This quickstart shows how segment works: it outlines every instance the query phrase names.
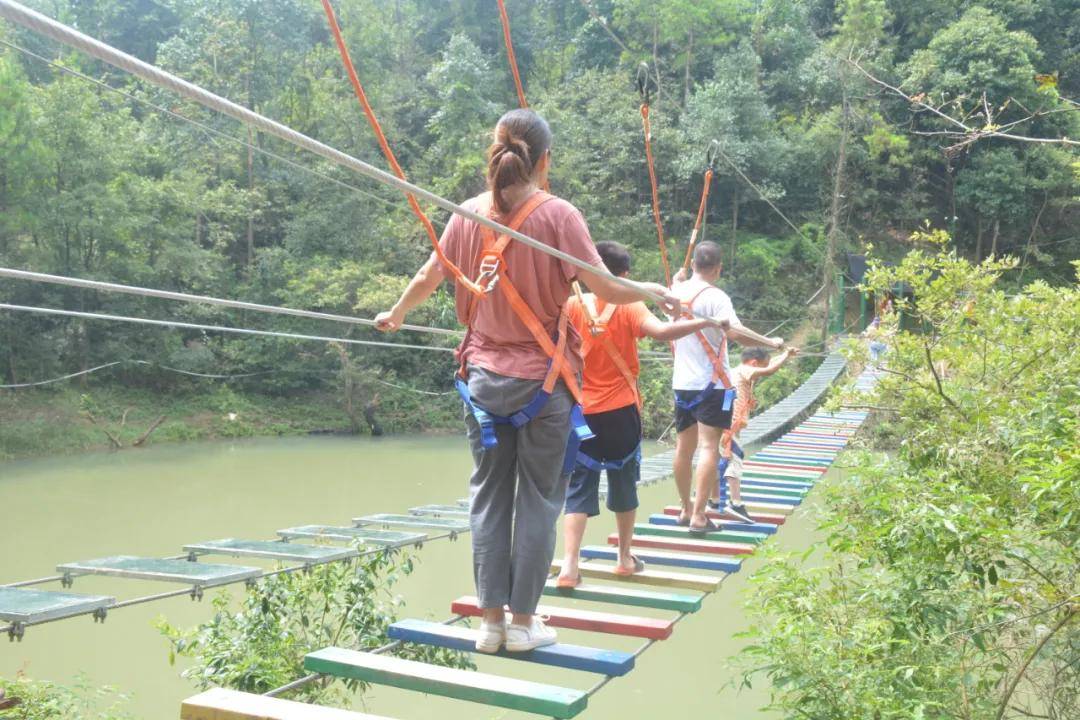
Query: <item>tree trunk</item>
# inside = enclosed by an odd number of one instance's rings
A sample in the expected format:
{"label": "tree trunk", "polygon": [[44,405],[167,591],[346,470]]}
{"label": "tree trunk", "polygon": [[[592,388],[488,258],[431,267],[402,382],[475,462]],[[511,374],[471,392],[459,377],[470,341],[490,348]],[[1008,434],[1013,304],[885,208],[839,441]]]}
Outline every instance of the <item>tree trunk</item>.
{"label": "tree trunk", "polygon": [[658,59],[658,50],[659,34],[658,23],[654,22],[653,31],[653,43],[652,47],[653,61],[653,67],[656,83],[656,87],[653,100],[658,100],[661,94],[659,66]]}
{"label": "tree trunk", "polygon": [[732,192],[732,217],[730,247],[729,253],[728,272],[734,271],[735,267],[737,244],[737,234],[739,218],[739,194],[737,189]]}
{"label": "tree trunk", "polygon": [[980,215],[977,221],[977,233],[975,255],[975,263],[981,262],[983,245],[983,236],[984,234],[982,217]]}
{"label": "tree trunk", "polygon": [[686,107],[689,99],[690,89],[691,67],[694,41],[693,28],[690,28],[688,32],[688,43],[684,71],[684,92],[683,107]]}
{"label": "tree trunk", "polygon": [[1000,233],[1000,219],[995,219],[993,225],[991,242],[990,255],[992,258],[997,256],[998,241]]}
{"label": "tree trunk", "polygon": [[246,264],[250,273],[250,269],[254,261],[254,192],[255,186],[254,173],[253,130],[249,127],[247,133],[248,137],[247,160],[247,166],[249,197],[249,208],[246,231]]}
{"label": "tree trunk", "polygon": [[843,211],[843,193],[850,120],[850,107],[846,84],[841,77],[842,89],[842,114],[841,129],[836,164],[834,170],[833,187],[830,207],[826,249],[823,272],[824,300],[825,311],[822,332],[822,340],[828,339],[831,297],[834,287],[835,259],[839,239],[841,218]]}

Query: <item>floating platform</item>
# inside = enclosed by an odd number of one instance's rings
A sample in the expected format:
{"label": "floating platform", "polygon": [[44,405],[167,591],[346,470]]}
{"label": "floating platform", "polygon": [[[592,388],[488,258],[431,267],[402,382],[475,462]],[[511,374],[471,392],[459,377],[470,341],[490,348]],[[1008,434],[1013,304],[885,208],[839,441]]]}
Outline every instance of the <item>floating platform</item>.
{"label": "floating platform", "polygon": [[22,626],[84,614],[92,613],[100,617],[106,609],[116,604],[115,597],[90,595],[53,591],[47,591],[25,588],[0,587],[0,620]]}
{"label": "floating platform", "polygon": [[572,718],[586,708],[588,695],[582,691],[477,672],[439,666],[388,656],[333,647],[329,647],[305,655],[304,668],[309,671],[357,681],[388,686],[532,713],[555,718]]}
{"label": "floating platform", "polygon": [[182,701],[180,716],[181,720],[388,720],[381,717],[357,712],[299,702],[221,688],[214,688]]}
{"label": "floating platform", "polygon": [[[584,561],[578,563],[579,573],[583,577],[626,583],[697,590],[708,593],[715,592],[723,581],[723,577],[655,570],[648,568],[642,572],[631,575],[620,575],[615,573],[612,565]],[[551,567],[553,573],[560,573],[563,566],[562,560],[554,560]]]}
{"label": "floating platform", "polygon": [[[495,655],[503,658],[613,676],[626,675],[634,666],[634,656],[630,653],[558,643],[553,645],[522,653],[510,653],[502,649]],[[441,647],[463,652],[473,652],[481,631],[465,627],[412,619],[407,619],[391,624],[388,629],[388,637],[393,640]]]}
{"label": "floating platform", "polygon": [[[673,632],[674,620],[640,617],[611,613],[541,605],[536,609],[536,614],[547,617],[546,624],[554,627],[587,631],[658,640],[667,639]],[[451,606],[451,612],[470,617],[478,617],[482,615],[475,596],[464,596],[454,601]]]}
{"label": "floating platform", "polygon": [[221,564],[200,563],[176,559],[166,559],[131,556],[113,556],[58,565],[56,570],[66,576],[89,575],[101,575],[131,579],[189,584],[196,587],[210,587],[237,582],[262,576],[263,572],[260,568]]}
{"label": "floating platform", "polygon": [[358,550],[351,548],[336,548],[325,546],[298,544],[276,541],[257,541],[229,538],[190,544],[183,546],[183,550],[193,555],[213,555],[260,558],[304,563],[310,565],[346,559],[358,555]]}
{"label": "floating platform", "polygon": [[404,532],[352,527],[343,527],[320,525],[306,525],[278,530],[276,534],[286,539],[321,539],[342,542],[361,542],[365,544],[387,547],[405,546],[422,542],[427,539],[427,535],[423,533]]}

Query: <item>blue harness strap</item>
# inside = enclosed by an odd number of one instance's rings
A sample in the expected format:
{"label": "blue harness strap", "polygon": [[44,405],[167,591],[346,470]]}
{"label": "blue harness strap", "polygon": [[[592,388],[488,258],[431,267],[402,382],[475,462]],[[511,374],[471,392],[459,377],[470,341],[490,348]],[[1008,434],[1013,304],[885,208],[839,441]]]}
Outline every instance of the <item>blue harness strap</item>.
{"label": "blue harness strap", "polygon": [[617,461],[607,461],[601,462],[579,450],[576,454],[576,463],[592,471],[621,470],[624,466],[632,461],[640,461],[641,457],[641,443],[627,456]]}
{"label": "blue harness strap", "polygon": [[677,407],[685,411],[691,411],[700,405],[714,393],[719,390],[724,390],[724,395],[722,408],[726,412],[731,410],[736,394],[735,388],[725,388],[721,385],[717,384],[710,384],[690,401],[682,401],[676,393],[675,402]]}
{"label": "blue harness strap", "polygon": [[[455,377],[455,386],[467,410],[473,415],[479,426],[481,434],[481,445],[484,450],[496,447],[498,443],[495,425],[507,424],[517,428],[523,427],[540,413],[552,395],[541,388],[524,408],[509,416],[500,416],[489,412],[472,401],[467,382],[460,377]],[[570,412],[571,430],[569,434],[566,454],[563,465],[563,475],[572,471],[580,443],[594,436],[585,419],[582,407],[575,403]]]}

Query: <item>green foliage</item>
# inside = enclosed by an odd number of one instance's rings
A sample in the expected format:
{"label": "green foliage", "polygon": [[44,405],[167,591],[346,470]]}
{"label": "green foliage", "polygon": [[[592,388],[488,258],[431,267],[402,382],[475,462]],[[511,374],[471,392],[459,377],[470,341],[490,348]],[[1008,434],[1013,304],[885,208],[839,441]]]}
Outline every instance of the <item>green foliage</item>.
{"label": "green foliage", "polygon": [[[355,561],[327,563],[303,572],[270,575],[236,599],[226,590],[213,599],[214,617],[208,621],[185,631],[160,618],[157,625],[170,644],[170,663],[180,656],[193,662],[182,674],[199,688],[226,687],[260,694],[304,676],[303,657],[308,653],[331,645],[369,651],[387,644],[386,628],[398,619],[397,613],[404,601],[391,591],[398,580],[414,571],[414,556],[402,551],[369,554]],[[467,654],[421,645],[406,644],[395,650],[399,657],[458,668],[475,668]],[[308,683],[295,696],[308,702],[345,704],[353,691],[365,691],[368,684],[345,680],[338,684]]]}
{"label": "green foliage", "polygon": [[912,251],[897,267],[873,266],[866,287],[880,295],[903,283],[912,293],[897,300],[897,310],[911,319],[915,331],[896,331],[896,316],[885,319],[889,348],[886,371],[872,395],[841,398],[884,409],[876,437],[889,454],[862,451],[847,456],[843,480],[826,487],[823,556],[772,556],[756,576],[749,609],[756,621],[744,659],[747,681],[758,672],[771,678],[776,708],[808,717],[954,718],[1075,717],[1080,708],[1075,650],[1080,638],[1080,556],[1080,490],[1074,480],[1080,472],[1079,361],[1072,350],[1080,325],[1080,286],[1054,288],[1036,281],[1012,296],[1001,290],[1001,275],[1016,264],[1011,258],[974,265],[942,247],[948,236],[935,232],[916,238],[932,249]]}
{"label": "green foliage", "polygon": [[69,686],[46,681],[33,680],[19,673],[12,681],[0,677],[0,697],[18,702],[8,710],[0,710],[0,717],[4,720],[130,720],[134,717],[124,709],[130,698],[110,687],[91,687],[81,678],[77,678],[75,683]]}

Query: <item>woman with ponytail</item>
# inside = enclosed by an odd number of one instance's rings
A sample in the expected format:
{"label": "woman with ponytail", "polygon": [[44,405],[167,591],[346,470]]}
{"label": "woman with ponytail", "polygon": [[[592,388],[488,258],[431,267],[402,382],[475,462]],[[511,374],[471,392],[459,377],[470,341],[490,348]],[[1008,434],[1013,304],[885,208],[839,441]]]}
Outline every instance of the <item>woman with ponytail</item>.
{"label": "woman with ponytail", "polygon": [[[486,429],[477,417],[509,418],[534,403],[553,363],[509,298],[509,291],[492,290],[480,299],[460,286],[456,290],[457,316],[469,329],[458,350],[466,403],[467,432],[475,464],[469,485],[474,574],[479,605],[483,612],[478,651],[525,651],[554,643],[556,634],[534,615],[555,553],[556,523],[565,499],[570,470],[564,467],[575,399],[565,380],[560,379],[541,408],[520,426],[503,422]],[[544,193],[551,160],[551,132],[545,120],[530,109],[515,109],[499,120],[487,156],[487,191],[463,205],[604,271],[582,214],[571,203]],[[605,274],[594,274],[512,240],[504,249],[494,278],[497,283],[507,279],[551,340],[558,343],[563,309],[579,274],[597,296],[609,303],[626,304],[645,299],[648,292],[673,300],[667,288],[655,283],[618,284]],[[451,217],[439,242],[447,258],[475,280],[480,274],[480,260],[495,238],[477,223],[456,214]],[[425,301],[450,274],[432,253],[392,309],[377,316],[378,327],[389,332],[400,328],[407,313]],[[580,339],[571,325],[565,327],[565,361],[570,379],[581,374]]]}

